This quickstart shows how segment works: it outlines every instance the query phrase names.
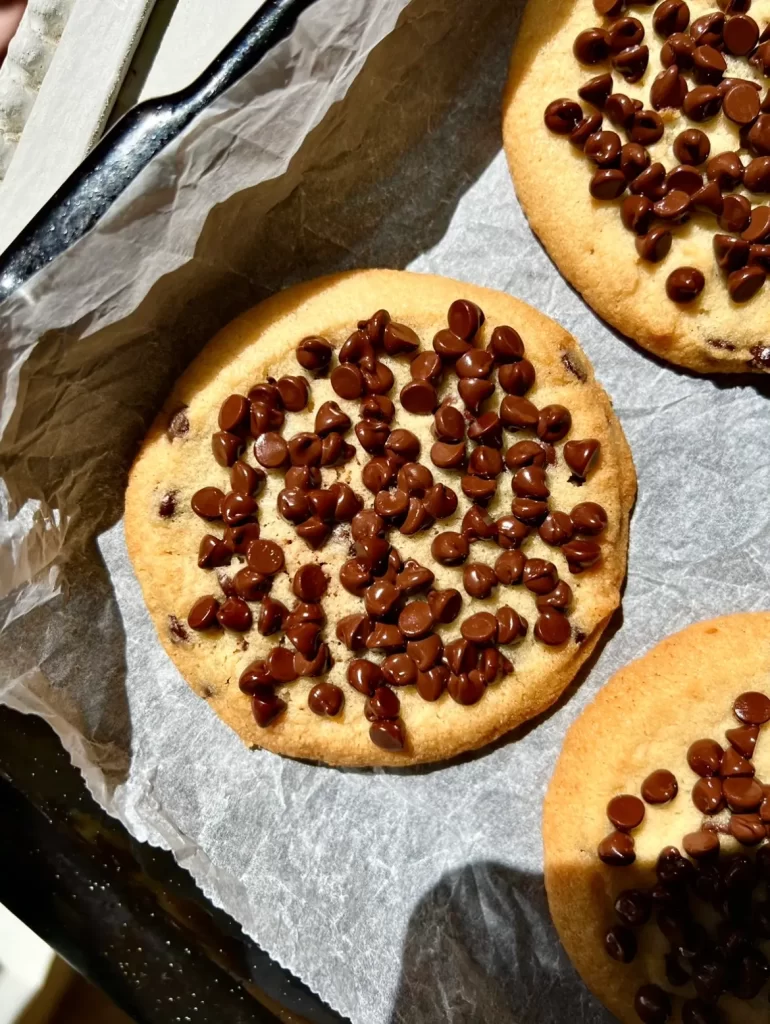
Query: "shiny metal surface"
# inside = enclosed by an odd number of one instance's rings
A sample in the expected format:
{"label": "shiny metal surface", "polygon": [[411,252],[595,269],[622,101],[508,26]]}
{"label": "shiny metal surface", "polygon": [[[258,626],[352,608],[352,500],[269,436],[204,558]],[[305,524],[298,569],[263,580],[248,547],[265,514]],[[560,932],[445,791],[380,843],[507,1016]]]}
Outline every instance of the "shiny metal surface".
{"label": "shiny metal surface", "polygon": [[147,101],[130,110],[99,142],[80,167],[61,187],[0,258],[0,302],[34,274],[80,238],[94,225],[149,161],[186,127],[196,115],[253,67],[277,43],[288,35],[298,18],[315,0],[269,0],[203,74],[185,90],[158,100]]}

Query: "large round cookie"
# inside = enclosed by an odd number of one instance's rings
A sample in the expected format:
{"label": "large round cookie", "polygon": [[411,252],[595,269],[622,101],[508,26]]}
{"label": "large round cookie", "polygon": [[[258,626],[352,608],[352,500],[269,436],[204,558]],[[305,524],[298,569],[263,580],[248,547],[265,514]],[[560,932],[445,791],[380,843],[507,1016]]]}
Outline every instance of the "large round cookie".
{"label": "large round cookie", "polygon": [[[770,933],[764,881],[770,877],[770,856],[765,823],[770,821],[770,802],[748,777],[770,781],[770,725],[760,725],[770,713],[770,613],[731,616],[699,623],[669,638],[615,675],[570,729],[552,779],[544,806],[545,878],[551,912],[564,946],[589,987],[624,1022],[698,1021],[743,1024],[768,1020],[768,966],[745,947],[730,950],[724,899],[732,900],[734,925],[757,940],[755,948],[770,954]],[[612,832],[611,813],[625,826],[616,855],[623,860],[624,835],[630,836],[636,860],[625,867],[602,862],[598,850]],[[634,1001],[639,988],[652,985],[661,988],[670,998],[671,1013],[655,1012],[660,993],[645,988],[641,1017]],[[691,746],[704,738],[717,741],[725,754],[716,760]],[[635,958],[621,963],[606,952],[608,930],[615,954],[638,945]],[[613,907],[621,891],[640,890],[648,896],[624,901],[618,913]],[[754,714],[733,708],[737,698],[753,692]],[[681,928],[680,906],[707,929]],[[690,943],[690,948],[666,969],[664,953]],[[662,775],[644,785],[651,772],[672,772],[679,790],[671,800],[670,779]],[[754,893],[741,882],[746,870],[758,872],[759,886]],[[628,920],[643,914],[652,907],[647,925],[627,927]],[[680,855],[669,854],[656,875],[658,856],[667,847],[676,847]],[[610,807],[610,801],[623,794],[636,798]],[[645,811],[641,825],[631,829],[640,807]],[[714,875],[722,878],[722,890],[709,886]],[[644,792],[666,802],[639,801]],[[700,971],[697,988],[688,975]],[[724,807],[725,795],[736,804]],[[707,853],[718,840],[721,849]],[[748,892],[748,906],[739,903]],[[657,884],[657,897],[648,897]]]}
{"label": "large round cookie", "polygon": [[[725,4],[727,21],[714,0],[667,0],[666,5],[580,0],[529,0],[514,53],[504,104],[504,143],[518,195],[531,224],[561,271],[597,312],[619,330],[666,360],[703,372],[769,371],[767,325],[770,314],[770,286],[762,287],[770,264],[770,210],[765,204],[769,190],[770,114],[761,113],[770,65],[770,42],[736,55],[752,43],[755,28],[763,31],[770,18],[770,0]],[[571,128],[573,106],[551,109],[547,128],[545,109],[559,98],[577,102],[593,121],[584,123],[576,138],[554,132]],[[589,101],[578,94],[587,82],[604,75],[611,76],[612,103],[605,103],[607,85],[598,84]],[[709,154],[680,138],[685,131],[705,133]],[[671,274],[683,267],[699,273],[680,274],[673,302],[667,284]],[[727,78],[755,82],[762,92],[744,82],[727,100]],[[580,43],[581,63],[572,51],[578,36],[590,29],[600,30]],[[636,178],[646,161],[661,167]],[[598,129],[606,133],[586,144],[587,133]],[[593,194],[614,195],[623,188],[620,198],[592,198]],[[678,28],[683,30],[670,44],[667,33]],[[702,17],[715,15],[705,32]],[[692,282],[703,289],[692,299]],[[619,51],[629,41],[639,49]],[[692,198],[699,186],[712,186]],[[596,11],[613,10],[609,18]],[[665,69],[670,79],[657,79]]]}
{"label": "large round cookie", "polygon": [[[403,764],[442,759],[485,744],[554,703],[592,650],[616,606],[625,570],[629,513],[635,496],[635,476],[627,444],[607,398],[575,341],[553,322],[507,295],[436,277],[389,271],[365,271],[321,279],[277,295],[231,324],[210,343],[175,387],[133,467],[126,502],[126,529],[129,551],[160,638],[185,679],[248,744],[340,765]],[[259,461],[283,464],[288,439],[318,430],[327,440],[306,437],[290,445],[294,462],[323,463],[314,482],[302,468],[269,468],[253,502],[230,495],[234,471],[241,492],[250,490]],[[258,517],[261,536],[254,543],[255,526],[225,530],[219,514]],[[362,386],[388,395],[351,398]],[[472,338],[475,348],[447,328],[449,306],[455,331]],[[517,499],[504,458],[516,469]]]}

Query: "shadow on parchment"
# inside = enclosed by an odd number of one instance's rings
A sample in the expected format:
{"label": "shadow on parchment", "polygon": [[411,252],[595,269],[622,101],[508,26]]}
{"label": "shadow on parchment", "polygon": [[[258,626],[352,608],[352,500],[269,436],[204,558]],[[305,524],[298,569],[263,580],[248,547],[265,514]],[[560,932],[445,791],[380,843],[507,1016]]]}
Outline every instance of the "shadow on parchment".
{"label": "shadow on parchment", "polygon": [[[558,1024],[570,1019],[575,1024],[612,1024],[614,1018],[591,996],[564,952],[549,917],[542,876],[522,872],[495,862],[478,862],[443,876],[436,886],[423,897],[411,915],[404,943],[400,980],[389,1024]],[[540,835],[531,836],[532,846],[540,846]]]}
{"label": "shadow on parchment", "polygon": [[[0,470],[10,493],[12,515],[30,499],[55,512],[59,521],[42,545],[33,538],[27,558],[40,574],[60,572],[61,596],[29,614],[18,616],[13,592],[0,603],[0,662],[7,681],[42,667],[41,687],[54,712],[73,722],[95,746],[91,757],[110,764],[110,786],[127,775],[132,737],[126,691],[125,632],[111,582],[93,540],[121,517],[127,473],[136,449],[174,380],[212,335],[235,316],[269,294],[295,281],[359,266],[403,267],[438,242],[446,231],[461,196],[473,185],[500,149],[500,100],[522,3],[493,0],[471,4],[458,0],[413,0],[394,31],[374,50],[348,93],[307,138],[284,176],[238,194],[209,212],[192,261],[160,279],[131,316],[89,335],[89,318],[45,335],[22,370],[18,394],[24,395],[0,442]],[[99,645],[102,669],[99,691],[83,695],[77,653],[82,644]]]}

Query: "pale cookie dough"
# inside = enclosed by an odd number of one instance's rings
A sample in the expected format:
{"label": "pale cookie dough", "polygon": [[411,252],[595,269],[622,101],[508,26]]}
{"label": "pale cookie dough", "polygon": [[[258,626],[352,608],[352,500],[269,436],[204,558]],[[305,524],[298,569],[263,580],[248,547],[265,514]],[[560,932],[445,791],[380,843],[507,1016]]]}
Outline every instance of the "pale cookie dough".
{"label": "pale cookie dough", "polygon": [[[684,1001],[695,998],[694,985],[672,986],[665,975],[663,956],[670,947],[655,921],[657,910],[645,926],[635,930],[639,951],[630,963],[617,962],[604,951],[605,934],[620,920],[612,908],[620,891],[639,888],[649,891],[656,881],[654,867],[661,850],[672,845],[683,851],[683,836],[700,831],[703,823],[722,828],[730,818],[729,810],[707,818],[694,805],[691,794],[699,778],[688,763],[688,747],[697,740],[709,738],[730,749],[725,732],[741,726],[732,709],[737,696],[752,691],[770,695],[770,612],[731,616],[698,623],[666,639],[642,658],[618,672],[570,728],[547,793],[543,821],[545,880],[551,912],[564,947],[588,986],[623,1023],[640,1024],[633,1002],[640,985],[655,984],[670,993],[673,1006],[671,1021],[694,1022],[713,1018],[682,1015]],[[608,866],[597,857],[598,844],[613,830],[606,813],[609,800],[623,793],[639,796],[643,781],[654,771],[666,769],[676,777],[679,792],[668,804],[646,805],[642,824],[631,831],[637,860],[628,867]],[[752,1024],[768,1020],[768,984],[750,1001],[723,994],[718,1003],[723,1024]],[[758,779],[770,780],[770,724],[761,726],[752,762]],[[730,834],[719,834],[722,859],[739,853],[753,857],[766,846],[741,846]],[[716,914],[704,914],[704,906],[690,892],[690,904],[714,936]],[[770,954],[770,942],[763,941],[760,949]]]}
{"label": "pale cookie dough", "polygon": [[[634,233],[622,226],[619,199],[604,201],[592,199],[588,185],[597,166],[565,136],[551,133],[544,123],[544,111],[550,102],[563,97],[579,102],[587,115],[598,111],[578,95],[578,88],[599,74],[612,71],[613,91],[640,101],[651,110],[650,85],[663,68],[660,55],[665,39],[654,30],[652,20],[659,5],[630,4],[622,13],[643,23],[650,59],[641,81],[627,82],[608,60],[591,66],[581,65],[572,53],[577,34],[593,27],[610,28],[614,19],[600,17],[591,0],[529,0],[514,51],[504,102],[504,144],[517,193],[530,223],[561,272],[595,310],[614,327],[663,359],[700,372],[770,371],[768,327],[770,316],[770,285],[766,285],[748,301],[736,303],[729,296],[725,274],[716,263],[713,247],[714,233],[725,233],[711,213],[695,213],[686,225],[672,227],[673,245],[661,263],[646,262],[637,255]],[[753,156],[741,145],[739,127],[722,112],[700,124],[688,118],[680,109],[666,108],[659,111],[665,127],[663,137],[648,147],[653,162],[660,161],[668,172],[681,164],[672,151],[675,138],[686,129],[700,129],[709,137],[712,157],[724,151],[738,151],[745,166]],[[703,273],[706,284],[697,300],[682,306],[667,298],[666,279],[679,267],[693,267]],[[769,81],[748,59],[726,53],[727,75],[762,83],[762,99]],[[748,13],[762,30],[770,20],[770,0],[753,0]],[[715,0],[688,0],[690,23],[708,12],[720,12]],[[746,196],[755,207],[765,203],[768,197],[739,188],[733,194]],[[602,130],[618,132],[624,144],[629,136],[605,117]],[[691,70],[682,72],[692,91],[697,84]],[[706,182],[705,163],[697,167]]]}
{"label": "pale cookie dough", "polygon": [[[187,682],[246,743],[288,755],[344,765],[399,765],[444,759],[485,744],[546,709],[559,697],[594,647],[620,599],[620,587],[625,574],[629,517],[635,494],[635,474],[627,443],[608,399],[574,339],[551,320],[507,295],[443,278],[374,269],[325,278],[280,293],[232,323],[213,339],[177,384],[149,434],[131,472],[125,519],[128,549],[161,641]],[[252,604],[255,625],[244,634],[225,630],[192,631],[187,624],[188,611],[199,597],[210,594],[223,601],[215,570],[197,567],[198,548],[204,533],[222,534],[222,523],[206,523],[190,510],[192,493],[207,485],[229,490],[229,472],[213,459],[211,441],[222,402],[232,393],[244,395],[267,376],[302,375],[309,381],[310,401],[305,411],[287,413],[282,435],[313,430],[316,411],[326,401],[337,401],[356,426],[362,402],[342,400],[332,389],[328,375],[317,376],[299,367],[295,348],[304,337],[322,335],[338,352],[359,321],[382,308],[419,335],[422,351],[432,352],[433,335],[446,328],[448,307],[459,297],[479,304],[487,318],[474,343],[486,347],[495,327],[509,324],[519,332],[538,376],[527,397],[539,408],[558,402],[572,411],[572,429],[555,447],[556,463],[547,470],[551,507],[569,512],[580,502],[598,502],[607,511],[608,525],[599,538],[603,558],[589,570],[573,575],[560,548],[546,545],[534,529],[522,544],[525,555],[550,560],[573,589],[569,640],[555,647],[533,639],[536,595],[522,586],[498,585],[487,599],[471,599],[463,589],[463,568],[437,564],[430,551],[433,538],[446,531],[459,531],[470,502],[461,491],[459,471],[438,469],[431,461],[433,416],[408,413],[399,404],[399,393],[411,376],[407,356],[380,356],[396,377],[390,395],[397,407],[393,428],[407,428],[421,440],[420,462],[458,494],[456,513],[409,537],[393,529],[388,537],[404,559],[413,558],[435,573],[434,589],[459,589],[464,603],[458,619],[435,630],[446,644],[460,635],[460,625],[470,614],[511,606],[529,621],[526,638],[501,650],[513,662],[513,673],[489,685],[478,704],[461,706],[446,691],[435,703],[421,699],[413,685],[396,688],[407,742],[404,751],[390,752],[373,745],[364,711],[365,697],[347,683],[347,666],[354,657],[382,661],[378,652],[352,654],[337,638],[335,626],[345,616],[363,612],[363,601],[340,586],[339,571],[352,552],[350,526],[340,523],[324,546],[314,552],[276,511],[276,497],[285,484],[283,471],[269,470],[266,488],[257,496],[262,539],[277,541],[285,555],[286,571],[275,576],[271,596],[292,607],[291,578],[298,567],[312,561],[322,566],[330,584],[322,602],[328,620],[322,634],[334,661],[327,680],[343,689],[345,706],[335,717],[320,717],[308,708],[308,695],[319,679],[302,678],[276,689],[288,708],[264,729],[258,726],[237,680],[246,667],[286,640],[281,633],[262,637],[256,627],[259,603]],[[351,428],[344,439],[356,448],[353,460],[338,468],[323,468],[323,488],[338,480],[348,482],[370,508],[375,497],[361,483],[361,469],[370,460]],[[601,455],[582,484],[563,461],[564,442],[587,437],[600,441]],[[511,513],[511,474],[504,468],[490,510],[493,519]],[[503,550],[493,542],[475,540],[468,560],[493,565]],[[454,372],[448,369],[438,390],[461,406]],[[189,429],[180,436],[169,435],[168,425],[181,408]],[[503,452],[533,432],[503,433]],[[505,395],[498,388],[487,404],[495,410]],[[253,442],[249,440],[244,459],[254,466]],[[239,569],[237,557],[228,573]]]}

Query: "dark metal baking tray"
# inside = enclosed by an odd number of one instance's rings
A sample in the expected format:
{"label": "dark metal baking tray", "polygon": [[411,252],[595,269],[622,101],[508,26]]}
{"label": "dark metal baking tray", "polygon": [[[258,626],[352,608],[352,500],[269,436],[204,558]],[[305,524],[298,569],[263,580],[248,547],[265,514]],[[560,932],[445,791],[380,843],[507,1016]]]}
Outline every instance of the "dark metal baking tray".
{"label": "dark metal baking tray", "polygon": [[[0,707],[0,900],[84,974],[100,986],[139,1024],[167,1024],[170,1020],[243,1024],[280,1021],[289,1024],[344,1024],[344,1020],[253,943],[227,915],[210,904],[171,855],[139,843],[96,805],[52,730],[43,721]],[[119,120],[0,258],[0,299],[4,299],[91,229],[148,162],[189,124],[193,117],[249,70],[292,29],[299,15],[316,0],[270,0],[189,88],[168,97],[139,104]]]}

